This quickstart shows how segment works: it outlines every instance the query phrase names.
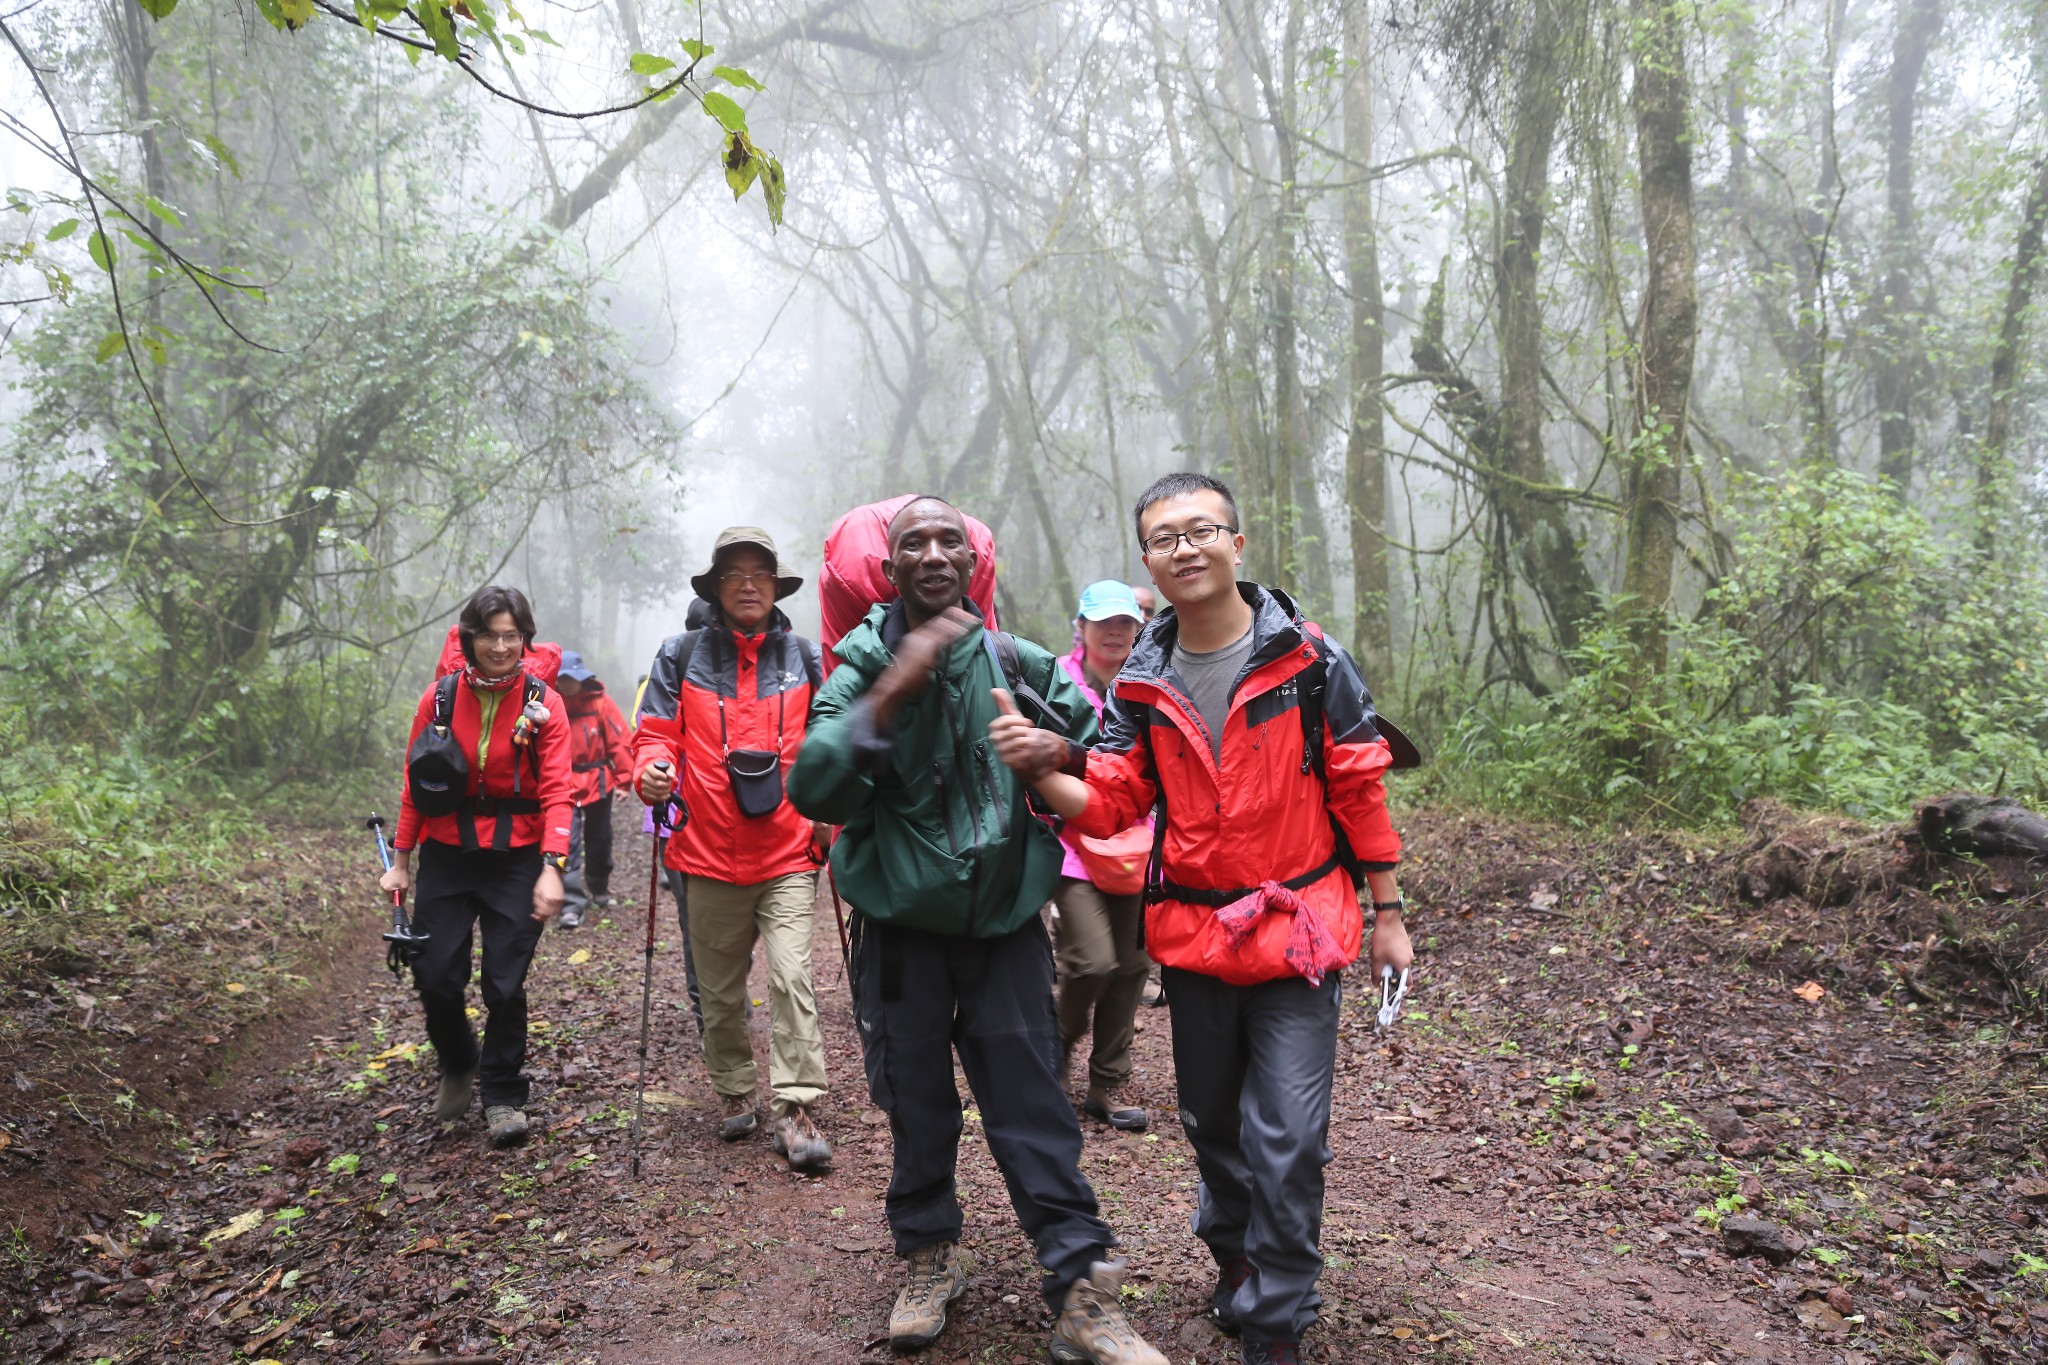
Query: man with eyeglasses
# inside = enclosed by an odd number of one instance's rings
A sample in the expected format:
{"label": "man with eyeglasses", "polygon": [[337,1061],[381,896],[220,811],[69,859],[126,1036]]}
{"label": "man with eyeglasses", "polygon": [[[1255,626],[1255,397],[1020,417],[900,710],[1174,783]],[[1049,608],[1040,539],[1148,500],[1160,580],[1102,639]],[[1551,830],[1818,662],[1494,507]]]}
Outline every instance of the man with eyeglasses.
{"label": "man with eyeglasses", "polygon": [[1375,726],[1371,698],[1352,658],[1304,618],[1286,592],[1235,579],[1245,542],[1231,490],[1210,476],[1186,472],[1161,478],[1138,499],[1134,519],[1150,576],[1171,609],[1146,630],[1115,681],[1099,744],[1078,763],[1072,746],[1009,713],[990,726],[999,755],[1079,834],[1106,838],[1156,807],[1155,883],[1147,888],[1146,950],[1160,963],[1170,1012],[1181,1117],[1201,1175],[1195,1226],[1219,1265],[1210,1315],[1221,1330],[1241,1336],[1244,1365],[1298,1365],[1301,1335],[1317,1318],[1320,1226],[1343,967],[1357,959],[1365,933],[1358,883],[1370,888],[1374,906],[1371,967],[1404,970],[1413,959],[1394,873],[1400,845],[1387,817],[1383,776],[1394,756]]}
{"label": "man with eyeglasses", "polygon": [[787,799],[784,778],[805,737],[809,705],[823,674],[816,644],[797,635],[775,603],[797,591],[803,579],[782,573],[773,539],[757,527],[729,527],[718,535],[709,570],[690,579],[692,588],[716,612],[711,624],[666,640],[650,668],[634,737],[634,782],[643,800],[658,807],[675,795],[683,806],[663,857],[667,868],[687,876],[688,939],[701,999],[702,1059],[723,1105],[719,1137],[740,1141],[758,1129],[756,1066],[745,1020],[752,949],[757,937],[765,944],[772,1029],[770,1050],[771,1146],[800,1172],[828,1166],[832,1151],[810,1112],[828,1090],[822,1036],[811,978],[810,954],[817,874],[830,831],[805,819]]}

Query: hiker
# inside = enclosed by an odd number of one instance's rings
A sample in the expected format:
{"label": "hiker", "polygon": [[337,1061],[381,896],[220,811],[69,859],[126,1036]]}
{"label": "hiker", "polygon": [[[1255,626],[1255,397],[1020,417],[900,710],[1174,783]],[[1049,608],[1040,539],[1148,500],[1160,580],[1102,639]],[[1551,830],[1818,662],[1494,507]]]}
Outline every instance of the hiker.
{"label": "hiker", "polygon": [[1195,1227],[1220,1267],[1210,1315],[1223,1331],[1241,1335],[1245,1365],[1297,1363],[1301,1336],[1318,1315],[1319,1238],[1343,968],[1357,957],[1365,930],[1351,867],[1356,866],[1374,902],[1370,965],[1403,971],[1413,959],[1394,871],[1401,847],[1386,815],[1383,776],[1393,758],[1353,659],[1304,619],[1286,593],[1235,578],[1244,542],[1230,489],[1212,477],[1184,472],[1159,479],[1136,503],[1137,532],[1152,580],[1168,604],[1118,674],[1100,742],[1078,770],[1068,746],[1011,712],[990,728],[1000,754],[1076,832],[1105,838],[1155,807],[1159,882],[1148,889],[1146,948],[1163,965],[1183,1126],[1195,1150],[1200,1181]]}
{"label": "hiker", "polygon": [[1125,1267],[1109,1258],[1115,1241],[1078,1166],[1083,1138],[1059,1076],[1050,945],[1039,913],[1057,879],[1062,851],[1054,833],[1028,809],[1020,782],[993,758],[987,736],[996,686],[1034,693],[1083,742],[1096,731],[1085,701],[1050,653],[1033,644],[984,630],[980,609],[964,594],[979,562],[963,515],[939,498],[919,495],[897,510],[888,526],[886,575],[901,597],[873,608],[835,647],[839,663],[814,705],[810,734],[790,778],[792,798],[808,816],[845,827],[830,853],[839,888],[853,906],[853,990],[870,1095],[889,1118],[894,1164],[885,1204],[896,1250],[909,1271],[890,1315],[889,1340],[899,1352],[927,1346],[944,1330],[948,1308],[965,1290],[955,1169],[964,1116],[954,1081],[954,1048],[980,1110],[980,1126],[1044,1272],[1041,1291],[1057,1317],[1051,1345],[1056,1360],[1102,1365],[1166,1365],[1125,1320],[1119,1302]]}
{"label": "hiker", "polygon": [[[408,775],[395,832],[392,866],[378,882],[387,896],[411,888],[413,850],[420,851],[411,927],[427,939],[412,967],[440,1070],[435,1116],[444,1123],[462,1117],[480,1086],[490,1143],[501,1148],[526,1140],[527,973],[544,924],[560,909],[573,812],[568,732],[561,695],[523,667],[536,633],[531,607],[519,589],[493,585],[479,589],[462,608],[458,622],[464,668],[435,681],[416,708],[408,750]],[[480,1048],[465,1009],[474,931],[482,937],[482,999],[488,1015]]]}
{"label": "hiker", "polygon": [[756,937],[765,944],[772,1026],[770,1053],[770,1145],[798,1172],[827,1167],[832,1152],[811,1111],[828,1090],[823,1041],[811,979],[810,951],[819,864],[830,832],[807,821],[786,798],[783,773],[804,739],[809,705],[823,673],[815,644],[797,635],[775,603],[797,591],[803,579],[783,574],[772,538],[757,527],[730,527],[718,534],[709,569],[691,579],[692,590],[715,609],[714,623],[666,641],[651,666],[633,746],[636,789],[651,806],[679,795],[683,821],[666,842],[665,866],[687,876],[687,935],[701,993],[700,1051],[723,1106],[718,1136],[731,1143],[758,1130],[757,1071],[746,1023],[749,971]]}
{"label": "hiker", "polygon": [[[1059,911],[1055,929],[1059,969],[1058,1018],[1062,1044],[1069,1056],[1092,1028],[1088,1086],[1082,1112],[1122,1131],[1143,1132],[1150,1122],[1143,1107],[1119,1104],[1114,1095],[1130,1081],[1136,1012],[1152,963],[1141,945],[1142,883],[1151,841],[1149,821],[1141,820],[1122,834],[1121,849],[1068,831],[1063,836],[1065,856],[1053,899]],[[1131,589],[1120,581],[1104,580],[1085,587],[1077,605],[1075,649],[1060,662],[1099,719],[1112,682],[1132,650],[1142,623],[1142,609]]]}
{"label": "hiker", "polygon": [[609,889],[614,862],[612,815],[614,793],[631,769],[631,750],[624,718],[602,684],[577,651],[563,651],[556,685],[566,704],[576,805],[565,882],[565,900],[558,923],[564,931],[579,927],[585,908],[609,909],[616,903]]}
{"label": "hiker", "polygon": [[1149,585],[1128,585],[1141,611],[1143,624],[1149,624],[1154,618],[1157,612],[1156,597]]}

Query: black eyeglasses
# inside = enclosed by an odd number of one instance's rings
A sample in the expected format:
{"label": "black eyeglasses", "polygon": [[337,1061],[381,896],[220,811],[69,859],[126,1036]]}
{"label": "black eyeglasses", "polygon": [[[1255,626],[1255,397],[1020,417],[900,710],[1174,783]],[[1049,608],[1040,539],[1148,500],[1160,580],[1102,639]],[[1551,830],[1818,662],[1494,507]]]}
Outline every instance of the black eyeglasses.
{"label": "black eyeglasses", "polygon": [[1212,524],[1199,524],[1184,531],[1163,531],[1140,540],[1144,555],[1151,557],[1165,556],[1174,552],[1183,538],[1191,547],[1202,548],[1211,545],[1224,533],[1236,534],[1239,528],[1235,526]]}

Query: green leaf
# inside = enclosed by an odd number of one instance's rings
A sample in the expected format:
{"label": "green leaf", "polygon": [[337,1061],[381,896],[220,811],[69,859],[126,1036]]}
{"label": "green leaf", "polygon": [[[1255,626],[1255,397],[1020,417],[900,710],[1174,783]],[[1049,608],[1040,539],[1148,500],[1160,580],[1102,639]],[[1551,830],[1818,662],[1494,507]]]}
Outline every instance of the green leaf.
{"label": "green leaf", "polygon": [[295,32],[303,28],[312,20],[314,13],[313,0],[277,0],[277,7],[287,27]]}
{"label": "green leaf", "polygon": [[714,68],[712,73],[714,77],[724,80],[735,87],[758,91],[765,90],[765,86],[744,69],[725,65],[721,65]]}
{"label": "green leaf", "polygon": [[73,234],[80,225],[79,220],[71,217],[55,225],[45,234],[45,241],[54,242],[62,240]]}
{"label": "green leaf", "polygon": [[[718,121],[730,133],[745,133],[747,128],[745,112],[733,99],[719,92],[714,91],[705,93],[702,99],[705,112]],[[730,157],[727,163],[730,170]]]}
{"label": "green leaf", "polygon": [[166,224],[174,227],[183,225],[176,211],[152,196],[146,194],[142,196],[142,204],[153,215]]}
{"label": "green leaf", "polygon": [[690,57],[693,63],[700,61],[705,57],[710,55],[716,50],[713,45],[694,39],[686,38],[679,40],[679,44],[684,52]]}
{"label": "green leaf", "polygon": [[139,0],[142,8],[153,18],[159,20],[167,18],[176,8],[178,0]]}
{"label": "green leaf", "polygon": [[729,155],[725,160],[725,177],[737,201],[758,177],[759,169],[758,159],[743,150],[736,156]]}
{"label": "green leaf", "polygon": [[126,347],[127,339],[123,332],[115,331],[103,338],[96,349],[96,361],[103,363],[121,352]]}
{"label": "green leaf", "polygon": [[166,349],[159,339],[145,334],[138,338],[142,347],[156,365],[161,366],[167,364],[167,358]]}
{"label": "green leaf", "polygon": [[670,59],[645,52],[632,54],[628,64],[632,71],[643,76],[653,76],[665,71],[672,70],[676,64]]}
{"label": "green leaf", "polygon": [[93,263],[105,272],[112,273],[115,257],[114,248],[111,241],[103,231],[94,231],[88,239],[88,250]]}
{"label": "green leaf", "polygon": [[778,159],[772,156],[762,156],[761,184],[768,214],[772,227],[782,226],[786,197],[786,182],[784,170]]}

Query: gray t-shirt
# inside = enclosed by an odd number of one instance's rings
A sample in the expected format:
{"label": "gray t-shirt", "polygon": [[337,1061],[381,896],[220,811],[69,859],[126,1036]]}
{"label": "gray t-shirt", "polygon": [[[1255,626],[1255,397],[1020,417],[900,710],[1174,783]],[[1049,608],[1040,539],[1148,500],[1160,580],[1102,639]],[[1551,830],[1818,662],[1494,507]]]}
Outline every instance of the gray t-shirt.
{"label": "gray t-shirt", "polygon": [[1172,665],[1186,684],[1188,694],[1209,732],[1213,756],[1220,759],[1220,744],[1232,687],[1249,656],[1253,645],[1253,632],[1249,627],[1244,635],[1228,646],[1209,652],[1191,652],[1176,644],[1172,656]]}

